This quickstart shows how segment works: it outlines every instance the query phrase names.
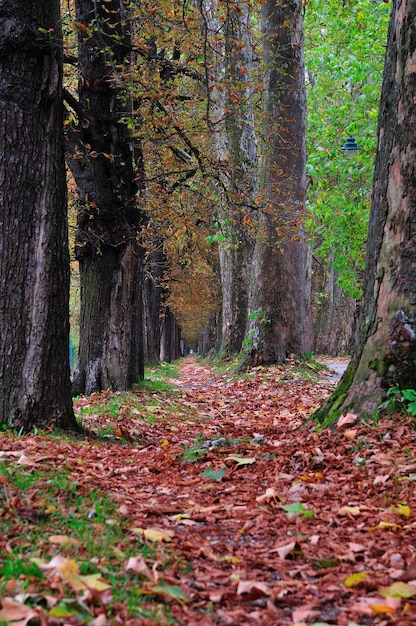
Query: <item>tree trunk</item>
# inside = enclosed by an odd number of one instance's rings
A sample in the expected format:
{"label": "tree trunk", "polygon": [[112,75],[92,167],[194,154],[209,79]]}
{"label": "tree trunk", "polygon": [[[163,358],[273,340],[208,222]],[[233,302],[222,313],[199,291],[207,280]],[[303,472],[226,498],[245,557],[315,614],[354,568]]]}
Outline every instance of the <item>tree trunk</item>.
{"label": "tree trunk", "polygon": [[197,353],[203,355],[207,355],[210,353],[218,352],[221,340],[221,311],[216,311],[211,317],[207,325],[204,329],[203,335],[197,340],[195,348]]}
{"label": "tree trunk", "polygon": [[155,364],[159,362],[160,354],[160,345],[161,339],[160,335],[161,325],[160,315],[161,311],[161,301],[163,293],[162,281],[165,267],[165,258],[162,241],[160,239],[155,242],[155,247],[148,256],[145,262],[144,299],[143,327],[144,343],[144,360],[145,364]]}
{"label": "tree trunk", "polygon": [[80,339],[79,355],[74,380],[74,393],[84,393],[88,394],[105,389],[120,390],[130,389],[134,383],[143,377],[143,371],[141,333],[136,332],[141,329],[141,303],[139,290],[142,282],[140,263],[135,245],[108,249],[101,255],[88,256],[81,266],[80,281],[81,288]]}
{"label": "tree trunk", "polygon": [[76,255],[79,262],[81,290],[80,334],[79,356],[73,384],[74,393],[90,393],[104,389],[125,390],[143,376],[143,355],[141,322],[142,310],[142,253],[136,240],[142,220],[136,201],[137,188],[133,162],[134,151],[129,138],[127,126],[120,120],[126,109],[118,83],[118,67],[129,62],[130,44],[127,27],[128,19],[122,4],[117,0],[92,5],[91,0],[76,0],[76,15],[79,26],[78,37],[79,103],[68,97],[78,116],[78,125],[69,130],[70,155],[69,162],[76,182],[79,203],[76,242]]}
{"label": "tree trunk", "polygon": [[314,333],[315,338],[314,353],[333,356],[351,354],[354,336],[354,324],[356,308],[356,301],[345,293],[338,283],[338,274],[332,264],[333,256],[332,254],[320,263],[315,263],[313,275],[313,290],[314,296],[313,311]]}
{"label": "tree trunk", "polygon": [[264,363],[280,362],[290,353],[304,353],[312,349],[312,326],[310,300],[310,282],[308,276],[306,246],[300,224],[303,217],[305,198],[305,163],[306,159],[305,136],[305,121],[306,109],[304,75],[302,6],[301,0],[291,0],[280,2],[269,0],[262,6],[263,42],[265,74],[265,104],[263,178],[263,191],[266,206],[260,218],[260,228],[254,252],[250,282],[249,311],[245,340],[246,360]]}
{"label": "tree trunk", "polygon": [[160,334],[161,338],[160,345],[160,360],[167,363],[171,362],[170,348],[171,342],[171,327],[169,317],[169,310],[165,309],[160,322],[161,327]]}
{"label": "tree trunk", "polygon": [[416,212],[416,187],[415,174],[416,152],[416,4],[415,0],[393,0],[379,114],[378,141],[366,257],[366,266],[363,301],[358,324],[355,348],[351,362],[335,392],[314,416],[320,421],[330,422],[347,410],[358,414],[371,416],[385,396],[389,385],[397,385],[401,388],[416,388],[416,261],[415,252]]}
{"label": "tree trunk", "polygon": [[219,252],[222,298],[222,317],[220,353],[224,355],[238,353],[242,345],[247,317],[248,295],[247,283],[253,245],[244,222],[248,220],[253,209],[256,192],[257,145],[254,127],[253,48],[250,6],[247,2],[230,2],[223,5],[213,0],[202,9],[205,22],[207,45],[208,83],[210,98],[210,124],[216,146],[219,168],[218,173],[220,190],[215,215],[221,231]]}
{"label": "tree trunk", "polygon": [[0,153],[0,423],[28,431],[34,426],[44,428],[54,426],[69,429],[77,428],[72,408],[69,363],[69,265],[62,104],[62,69],[63,57],[59,2],[53,0],[37,3],[27,0],[2,3],[0,9],[0,108],[1,114]]}

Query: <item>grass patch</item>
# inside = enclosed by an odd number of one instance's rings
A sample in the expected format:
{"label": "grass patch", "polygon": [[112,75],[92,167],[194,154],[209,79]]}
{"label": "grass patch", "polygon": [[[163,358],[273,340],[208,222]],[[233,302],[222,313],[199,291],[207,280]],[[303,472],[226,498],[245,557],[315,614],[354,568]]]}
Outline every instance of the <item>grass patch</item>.
{"label": "grass patch", "polygon": [[180,372],[181,360],[177,360],[171,363],[161,362],[154,366],[146,367],[145,374],[145,381],[149,379],[154,382],[159,381],[167,382],[171,379],[179,378]]}
{"label": "grass patch", "polygon": [[[148,590],[149,582],[141,575],[125,569],[129,557],[140,557],[148,561],[150,571],[157,554],[159,574],[172,565],[172,554],[163,546],[154,544],[131,533],[129,519],[120,513],[118,507],[106,493],[94,488],[87,476],[84,481],[75,480],[63,462],[59,472],[53,462],[40,462],[41,468],[20,464],[17,455],[0,459],[0,597],[22,597],[18,594],[30,594],[27,602],[47,620],[49,616],[62,617],[62,624],[89,623],[101,612],[105,612],[110,624],[116,616],[119,604],[123,605],[131,617],[152,619],[156,622],[174,623],[168,606]],[[65,560],[62,570],[51,565],[57,557]],[[45,437],[49,455],[57,441]],[[18,441],[8,433],[7,442]],[[87,602],[81,598],[87,593],[91,596]],[[47,608],[46,597],[52,598]],[[87,588],[79,589],[79,584],[85,584]],[[93,586],[88,593],[88,583]]]}

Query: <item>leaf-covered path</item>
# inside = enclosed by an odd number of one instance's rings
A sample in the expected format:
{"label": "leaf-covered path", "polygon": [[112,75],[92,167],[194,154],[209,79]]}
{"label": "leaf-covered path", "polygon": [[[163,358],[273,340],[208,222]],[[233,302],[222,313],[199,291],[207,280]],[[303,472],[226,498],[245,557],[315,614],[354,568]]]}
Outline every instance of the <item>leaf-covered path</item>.
{"label": "leaf-covered path", "polygon": [[[193,626],[228,625],[333,624],[394,624],[402,626],[416,623],[416,574],[415,432],[413,423],[405,417],[323,432],[302,426],[314,407],[320,404],[336,383],[324,379],[305,381],[295,362],[283,368],[257,369],[239,379],[214,374],[211,368],[190,358],[183,362],[175,393],[139,391],[126,396],[107,393],[77,400],[76,407],[87,428],[109,433],[107,440],[55,440],[45,448],[45,437],[38,435],[20,439],[3,435],[2,456],[15,459],[28,468],[46,464],[57,472],[64,467],[82,490],[91,486],[111,495],[126,530],[117,545],[107,547],[113,554],[94,563],[104,580],[110,580],[117,567],[139,588],[144,609],[160,606],[159,618],[135,617],[135,606],[113,602],[108,592],[96,590],[91,607],[94,625],[177,623]],[[69,615],[64,621],[47,619],[46,624],[76,624]],[[95,526],[92,516],[91,533],[100,531]],[[37,499],[28,493],[33,507]]]}

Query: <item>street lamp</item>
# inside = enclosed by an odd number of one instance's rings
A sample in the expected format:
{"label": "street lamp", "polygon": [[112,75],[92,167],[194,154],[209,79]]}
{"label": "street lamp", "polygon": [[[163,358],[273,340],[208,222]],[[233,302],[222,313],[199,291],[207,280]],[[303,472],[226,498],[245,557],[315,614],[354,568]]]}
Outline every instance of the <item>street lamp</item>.
{"label": "street lamp", "polygon": [[353,158],[357,153],[357,152],[360,148],[356,142],[354,137],[348,137],[341,149],[345,151],[345,153],[349,158]]}

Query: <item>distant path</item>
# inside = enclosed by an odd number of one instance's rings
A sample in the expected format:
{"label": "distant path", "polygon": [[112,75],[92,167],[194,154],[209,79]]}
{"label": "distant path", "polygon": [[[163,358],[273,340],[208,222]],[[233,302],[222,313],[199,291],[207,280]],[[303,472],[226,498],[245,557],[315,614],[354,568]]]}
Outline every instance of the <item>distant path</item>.
{"label": "distant path", "polygon": [[324,375],[325,379],[329,380],[336,381],[340,380],[347,367],[349,362],[349,358],[345,357],[321,357],[321,356],[316,359],[316,361],[326,366],[330,370],[326,376],[325,372]]}

